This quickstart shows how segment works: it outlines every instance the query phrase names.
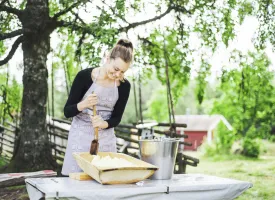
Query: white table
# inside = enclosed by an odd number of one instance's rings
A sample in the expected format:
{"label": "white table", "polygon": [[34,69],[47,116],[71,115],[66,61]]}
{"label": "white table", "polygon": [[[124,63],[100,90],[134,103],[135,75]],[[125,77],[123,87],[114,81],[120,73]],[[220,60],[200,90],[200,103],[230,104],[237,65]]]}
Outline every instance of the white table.
{"label": "white table", "polygon": [[115,199],[147,200],[148,199],[164,200],[171,199],[175,200],[179,199],[198,200],[202,199],[205,200],[227,200],[235,198],[253,185],[248,182],[231,179],[199,174],[179,174],[173,176],[172,180],[147,180],[134,184],[112,185],[102,185],[93,180],[85,181],[80,181],[67,178],[30,178],[26,179],[26,185],[29,196],[31,200],[37,200],[44,196],[47,199],[63,199],[102,200],[106,199],[110,200]]}

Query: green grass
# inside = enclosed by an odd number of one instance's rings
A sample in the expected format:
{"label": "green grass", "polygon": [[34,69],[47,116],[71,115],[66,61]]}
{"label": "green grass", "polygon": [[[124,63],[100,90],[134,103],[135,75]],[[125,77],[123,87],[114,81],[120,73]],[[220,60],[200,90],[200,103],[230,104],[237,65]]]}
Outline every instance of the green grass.
{"label": "green grass", "polygon": [[200,173],[223,177],[236,179],[251,182],[253,185],[253,187],[247,190],[241,195],[236,200],[270,200],[275,199],[275,143],[264,141],[264,145],[266,149],[265,153],[261,155],[259,159],[251,159],[240,156],[227,155],[223,156],[208,157],[204,157],[200,152],[186,152],[186,154],[200,159],[200,164],[196,167],[187,166],[187,173]]}
{"label": "green grass", "polygon": [[18,186],[12,186],[6,188],[9,190],[13,190],[25,188],[25,185],[20,185]]}

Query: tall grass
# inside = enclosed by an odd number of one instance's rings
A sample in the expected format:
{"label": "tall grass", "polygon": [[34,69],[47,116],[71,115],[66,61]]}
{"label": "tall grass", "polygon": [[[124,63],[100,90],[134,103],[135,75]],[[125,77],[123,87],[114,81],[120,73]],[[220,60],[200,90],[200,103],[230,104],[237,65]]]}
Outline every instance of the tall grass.
{"label": "tall grass", "polygon": [[186,152],[187,155],[193,156],[199,158],[200,160],[198,167],[187,166],[187,173],[200,173],[229,178],[251,182],[253,185],[253,187],[249,189],[237,198],[237,200],[271,200],[275,199],[275,144],[267,141],[263,141],[264,149],[265,149],[258,159],[247,158],[239,155],[216,155],[211,157],[207,157],[203,156],[202,152]]}

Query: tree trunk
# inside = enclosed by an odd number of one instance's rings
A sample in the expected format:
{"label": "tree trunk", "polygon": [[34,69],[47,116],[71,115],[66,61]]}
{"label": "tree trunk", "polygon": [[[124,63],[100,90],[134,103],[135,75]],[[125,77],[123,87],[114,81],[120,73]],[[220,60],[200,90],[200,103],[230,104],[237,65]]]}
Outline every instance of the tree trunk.
{"label": "tree trunk", "polygon": [[22,21],[24,32],[24,40],[22,44],[24,68],[23,83],[24,88],[23,93],[21,112],[20,131],[17,145],[18,145],[17,151],[14,152],[14,155],[8,171],[33,171],[56,168],[56,163],[53,158],[47,133],[46,120],[46,107],[48,92],[48,86],[47,82],[48,78],[48,73],[46,64],[47,56],[50,51],[50,35],[52,31],[47,26],[49,19],[49,15],[48,0],[28,0]]}

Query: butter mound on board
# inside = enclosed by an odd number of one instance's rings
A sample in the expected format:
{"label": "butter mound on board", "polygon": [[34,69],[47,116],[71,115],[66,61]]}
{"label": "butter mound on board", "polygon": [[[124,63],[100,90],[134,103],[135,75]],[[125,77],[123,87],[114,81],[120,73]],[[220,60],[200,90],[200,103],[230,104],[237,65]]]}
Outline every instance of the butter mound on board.
{"label": "butter mound on board", "polygon": [[98,152],[97,156],[89,154],[91,152],[74,152],[73,154],[78,164],[83,171],[94,179],[98,182],[102,184],[121,184],[134,183],[139,181],[144,180],[151,176],[158,168],[153,165],[125,154],[120,153],[106,152]]}
{"label": "butter mound on board", "polygon": [[101,157],[98,155],[96,155],[92,161],[91,164],[97,167],[112,167],[117,168],[130,167],[134,167],[136,166],[132,163],[126,160],[127,159],[120,158],[114,157],[116,158],[112,158],[109,156]]}

